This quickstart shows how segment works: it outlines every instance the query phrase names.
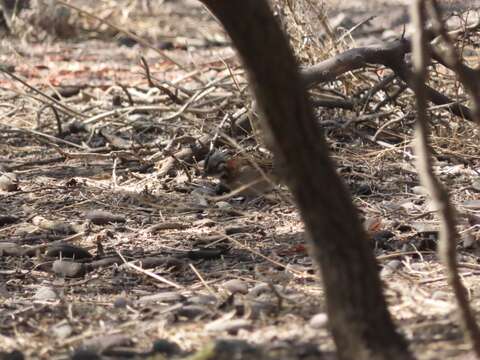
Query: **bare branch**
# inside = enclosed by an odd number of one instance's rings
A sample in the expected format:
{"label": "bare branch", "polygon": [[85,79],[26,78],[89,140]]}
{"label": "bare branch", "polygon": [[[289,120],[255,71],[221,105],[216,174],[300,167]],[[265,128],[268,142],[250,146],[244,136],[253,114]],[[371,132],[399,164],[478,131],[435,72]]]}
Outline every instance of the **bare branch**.
{"label": "bare branch", "polygon": [[430,56],[429,51],[429,46],[425,32],[426,15],[425,0],[415,0],[411,8],[412,19],[415,29],[412,45],[413,49],[413,61],[414,69],[413,86],[416,96],[417,117],[415,149],[417,154],[417,165],[421,181],[428,190],[433,201],[438,211],[441,223],[441,229],[439,243],[439,255],[447,268],[449,284],[452,286],[460,312],[462,324],[464,329],[471,339],[476,356],[480,358],[480,332],[469,304],[467,292],[461,281],[458,271],[456,248],[459,235],[456,229],[455,210],[451,203],[448,192],[438,180],[435,175],[433,168],[433,163],[428,145],[429,123],[427,115],[427,98],[425,84],[428,75],[427,68]]}
{"label": "bare branch", "polygon": [[453,70],[457,75],[462,84],[469,93],[473,100],[475,113],[474,112],[475,121],[480,124],[480,72],[471,68],[462,62],[461,56],[456,49],[451,38],[444,25],[442,20],[440,7],[436,1],[434,0],[429,1],[433,22],[433,26],[439,37],[443,42],[445,49],[443,52],[438,49],[434,49],[435,59],[440,62],[445,66]]}
{"label": "bare branch", "polygon": [[[310,67],[302,69],[301,75],[306,85],[310,87],[321,82],[333,81],[347,72],[365,67],[370,64],[380,64],[388,67],[411,88],[413,87],[412,82],[412,74],[409,66],[405,60],[405,55],[411,52],[411,40],[405,38],[382,45],[367,47],[356,48],[348,50],[335,56]],[[475,116],[469,108],[459,103],[454,101],[447,96],[426,85],[426,94],[428,99],[437,105],[444,105],[449,104],[447,108],[453,114],[471,121],[475,121]],[[429,40],[435,39],[435,33],[429,29],[426,35]],[[471,31],[479,26],[475,24],[468,28]],[[480,86],[480,80],[473,83]]]}

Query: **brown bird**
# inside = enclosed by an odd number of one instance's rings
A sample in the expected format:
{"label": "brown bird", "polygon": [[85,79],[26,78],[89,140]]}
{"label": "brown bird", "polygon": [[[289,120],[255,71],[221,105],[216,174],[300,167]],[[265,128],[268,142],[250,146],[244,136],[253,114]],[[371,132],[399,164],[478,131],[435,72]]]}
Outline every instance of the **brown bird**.
{"label": "brown bird", "polygon": [[273,173],[272,162],[264,159],[255,159],[250,156],[242,154],[235,155],[231,155],[225,152],[217,150],[212,150],[205,160],[204,175],[217,177],[220,181],[221,186],[236,194],[249,197],[261,195],[272,190],[275,185],[272,178]]}

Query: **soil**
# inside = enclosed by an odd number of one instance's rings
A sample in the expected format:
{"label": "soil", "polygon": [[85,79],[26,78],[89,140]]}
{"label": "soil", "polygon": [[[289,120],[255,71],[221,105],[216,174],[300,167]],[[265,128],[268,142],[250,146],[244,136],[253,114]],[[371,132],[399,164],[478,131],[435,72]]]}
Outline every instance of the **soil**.
{"label": "soil", "polygon": [[[63,27],[51,27],[30,21],[28,9],[20,14],[12,34],[0,39],[0,293],[0,351],[6,360],[22,355],[30,359],[159,358],[335,359],[335,349],[328,328],[321,280],[307,252],[303,225],[287,188],[279,184],[274,192],[251,198],[216,194],[218,179],[203,176],[203,162],[211,144],[234,153],[249,153],[268,160],[270,156],[254,133],[240,131],[236,123],[251,106],[246,78],[228,38],[214,18],[195,0],[161,1],[155,6],[147,1],[75,2],[80,7],[133,33],[125,34],[69,8]],[[373,243],[392,316],[419,359],[474,359],[469,343],[463,337],[456,314],[455,304],[444,270],[435,253],[440,225],[430,202],[419,182],[412,153],[414,100],[408,89],[389,102],[399,83],[365,100],[369,89],[389,72],[375,67],[342,76],[340,80],[312,89],[312,96],[336,96],[347,100],[360,99],[353,110],[317,108],[318,122],[324,130],[340,175],[349,187]],[[459,213],[459,258],[463,279],[475,311],[479,306],[479,275],[480,147],[478,127],[441,109],[432,108],[432,146],[438,175],[449,190]],[[299,22],[285,24],[302,66],[307,66],[348,48],[399,38],[408,19],[407,1],[327,1],[324,9],[338,42],[324,34],[311,41],[313,28]],[[465,97],[451,73],[439,69],[431,79],[438,89],[456,99]],[[443,2],[450,15],[480,4],[476,1]],[[136,35],[160,51],[149,49]]]}

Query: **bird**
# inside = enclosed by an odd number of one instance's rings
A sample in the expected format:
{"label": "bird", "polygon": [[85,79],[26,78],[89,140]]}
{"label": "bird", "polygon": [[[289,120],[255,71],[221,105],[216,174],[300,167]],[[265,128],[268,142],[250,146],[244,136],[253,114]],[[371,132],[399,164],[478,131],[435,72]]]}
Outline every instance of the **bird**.
{"label": "bird", "polygon": [[273,163],[269,159],[259,158],[249,154],[242,153],[233,155],[226,151],[214,149],[207,156],[205,160],[204,171],[204,176],[212,176],[218,178],[220,182],[217,192],[224,192],[229,191],[236,195],[248,197],[252,197],[262,195],[272,190],[275,186],[275,182],[273,170]]}

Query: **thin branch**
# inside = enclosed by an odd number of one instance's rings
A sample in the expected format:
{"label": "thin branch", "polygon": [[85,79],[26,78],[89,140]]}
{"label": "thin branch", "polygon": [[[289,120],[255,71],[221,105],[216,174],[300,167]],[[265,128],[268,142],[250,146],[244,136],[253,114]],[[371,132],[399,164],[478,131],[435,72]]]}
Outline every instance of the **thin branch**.
{"label": "thin branch", "polygon": [[58,106],[62,111],[68,115],[73,116],[77,116],[84,119],[87,116],[69,107],[45,93],[30,84],[16,75],[14,73],[0,68],[0,72],[4,73],[13,79],[19,82],[37,94],[47,99],[51,103],[46,103],[52,105],[52,103]]}
{"label": "thin branch", "polygon": [[177,289],[183,289],[184,287],[157,274],[150,271],[144,269],[126,260],[125,258],[118,249],[115,249],[115,251],[119,256],[126,266],[131,268],[137,271],[138,272],[148,276],[165,284],[173,287]]}
{"label": "thin branch", "polygon": [[147,79],[148,83],[150,87],[154,87],[158,89],[162,92],[166,94],[174,103],[181,105],[183,104],[183,101],[178,98],[178,96],[171,91],[166,87],[160,84],[155,83],[152,79],[148,63],[145,57],[141,56],[140,58],[142,65],[142,66],[145,71],[145,75]]}
{"label": "thin branch", "polygon": [[[312,66],[302,69],[301,74],[303,80],[309,88],[319,83],[333,81],[347,72],[363,68],[371,64],[380,64],[389,67],[408,87],[413,88],[412,79],[412,73],[409,66],[405,60],[405,55],[411,52],[411,40],[403,38],[386,44],[375,46],[355,48],[346,51]],[[426,94],[429,100],[438,105],[450,104],[447,109],[455,115],[471,121],[475,121],[475,117],[471,109],[459,103],[454,101],[447,96],[426,85]],[[427,33],[428,40],[434,39],[435,33],[430,30]],[[478,27],[475,23],[475,27],[468,27],[470,31]]]}
{"label": "thin branch", "polygon": [[437,1],[434,0],[429,2],[430,6],[430,12],[432,15],[433,27],[443,42],[445,50],[442,52],[436,49],[434,51],[435,59],[455,72],[463,86],[469,93],[473,100],[475,113],[474,114],[476,123],[480,123],[480,72],[471,68],[463,63],[460,55],[454,45],[452,39],[449,34],[443,23],[441,15],[441,11]]}
{"label": "thin branch", "polygon": [[436,177],[433,168],[433,162],[428,143],[429,123],[427,113],[427,99],[425,83],[427,79],[427,69],[429,58],[429,46],[425,32],[426,15],[425,0],[416,0],[413,4],[411,9],[412,19],[415,29],[412,45],[413,49],[413,84],[416,97],[417,116],[415,148],[417,155],[417,166],[421,181],[428,190],[439,214],[441,227],[438,250],[439,256],[447,268],[448,281],[454,292],[461,317],[462,324],[465,331],[469,336],[477,357],[480,357],[480,332],[469,303],[467,291],[461,280],[458,269],[456,246],[459,239],[459,235],[456,229],[455,210],[450,201],[448,192]]}

